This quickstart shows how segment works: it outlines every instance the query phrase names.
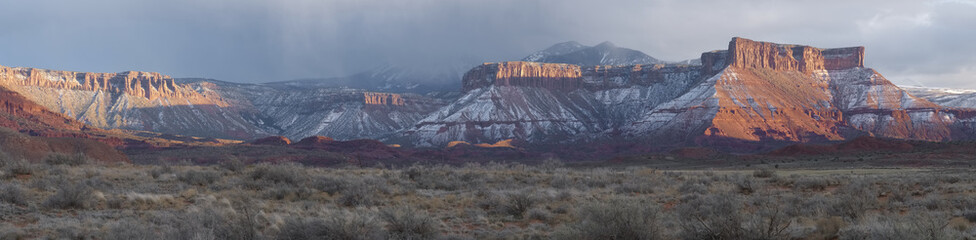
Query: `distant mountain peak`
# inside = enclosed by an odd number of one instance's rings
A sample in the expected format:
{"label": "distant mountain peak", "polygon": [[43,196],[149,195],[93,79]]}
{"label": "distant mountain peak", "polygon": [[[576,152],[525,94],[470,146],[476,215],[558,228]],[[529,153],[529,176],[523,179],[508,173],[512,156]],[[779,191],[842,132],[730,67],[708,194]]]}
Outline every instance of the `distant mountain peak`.
{"label": "distant mountain peak", "polygon": [[617,48],[617,46],[613,43],[609,41],[605,41],[593,47],[598,48]]}
{"label": "distant mountain peak", "polygon": [[658,60],[639,51],[631,49],[618,47],[610,41],[606,41],[592,47],[583,45],[573,41],[570,41],[556,44],[544,50],[536,52],[522,59],[522,61],[572,64],[584,66],[605,65],[628,65],[665,63],[662,61]]}
{"label": "distant mountain peak", "polygon": [[576,41],[568,41],[566,42],[558,43],[546,49],[565,48],[581,48],[586,47],[588,46],[583,45]]}

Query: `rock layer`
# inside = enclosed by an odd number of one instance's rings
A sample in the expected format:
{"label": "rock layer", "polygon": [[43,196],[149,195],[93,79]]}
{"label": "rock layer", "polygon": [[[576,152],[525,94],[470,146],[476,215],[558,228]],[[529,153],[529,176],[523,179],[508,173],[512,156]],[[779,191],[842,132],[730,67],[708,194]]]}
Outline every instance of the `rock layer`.
{"label": "rock layer", "polygon": [[463,79],[463,92],[467,92],[474,89],[481,88],[491,85],[500,86],[514,86],[541,87],[549,89],[566,90],[573,90],[580,87],[581,79],[581,71],[579,66],[567,64],[538,63],[528,62],[503,62],[501,63],[487,63],[477,67],[466,73]]}
{"label": "rock layer", "polygon": [[755,41],[733,37],[727,50],[702,53],[701,66],[670,64],[614,66],[580,66],[517,62],[493,63],[477,67],[464,76],[464,97],[421,121],[402,135],[419,145],[440,146],[455,141],[490,143],[506,139],[525,140],[530,143],[635,140],[674,144],[730,144],[734,142],[769,143],[838,141],[863,135],[935,141],[959,139],[971,118],[911,95],[895,86],[874,70],[864,67],[864,47],[829,49]]}

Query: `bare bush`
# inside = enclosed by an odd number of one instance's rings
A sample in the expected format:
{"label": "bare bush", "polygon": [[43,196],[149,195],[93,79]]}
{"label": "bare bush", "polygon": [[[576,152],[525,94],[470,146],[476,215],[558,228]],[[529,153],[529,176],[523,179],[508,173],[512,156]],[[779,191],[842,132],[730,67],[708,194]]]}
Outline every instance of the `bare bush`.
{"label": "bare bush", "polygon": [[360,213],[338,212],[332,216],[324,218],[304,218],[298,217],[288,218],[280,228],[277,239],[288,240],[323,239],[326,240],[361,240],[384,239],[384,236],[381,225],[370,214]]}
{"label": "bare bush", "polygon": [[839,188],[834,193],[835,196],[831,211],[833,215],[843,216],[852,219],[856,219],[863,215],[867,210],[878,207],[877,195],[876,191],[867,180],[859,179],[855,179],[850,183]]}
{"label": "bare bush", "polygon": [[283,183],[297,186],[305,181],[305,176],[303,167],[296,164],[258,164],[249,175],[252,180],[259,181],[264,181],[276,183]]}
{"label": "bare bush", "polygon": [[693,198],[677,206],[678,222],[681,229],[682,229],[681,238],[688,239],[742,239],[747,236],[747,232],[743,225],[745,219],[740,211],[742,204],[738,195],[727,194],[712,194]]}
{"label": "bare bush", "polygon": [[10,178],[19,175],[32,175],[36,170],[35,166],[23,158],[18,160],[9,161],[4,167],[5,171],[7,174],[6,178]]}
{"label": "bare bush", "polygon": [[206,186],[211,184],[217,181],[221,176],[219,173],[211,171],[206,171],[189,170],[181,172],[177,175],[177,179],[187,184],[201,186]]}
{"label": "bare bush", "polygon": [[243,171],[246,167],[246,164],[240,160],[236,158],[231,158],[220,162],[219,165],[221,167],[232,172],[239,172]]}
{"label": "bare bush", "polygon": [[92,203],[94,199],[93,194],[93,189],[85,183],[70,184],[66,182],[58,186],[58,191],[44,201],[43,205],[48,208],[67,209],[87,209]]}
{"label": "bare bush", "polygon": [[73,154],[57,153],[51,153],[44,159],[44,163],[51,165],[61,165],[78,166],[89,163],[94,162],[91,158],[86,155],[82,153]]}
{"label": "bare bush", "polygon": [[350,184],[347,180],[328,176],[320,177],[312,181],[311,186],[313,188],[327,193],[331,195],[344,191],[348,186]]}
{"label": "bare bush", "polygon": [[868,216],[863,220],[849,226],[840,231],[840,239],[924,239],[928,240],[949,239],[965,239],[956,232],[952,232],[947,228],[948,222],[945,215],[926,211],[913,211],[913,213],[904,216],[896,215],[878,215]]}
{"label": "bare bush", "polygon": [[758,169],[753,172],[753,176],[757,178],[771,178],[776,177],[776,173],[775,171],[768,168],[760,168],[762,169]]}
{"label": "bare bush", "polygon": [[519,218],[523,217],[524,213],[534,206],[539,200],[531,191],[527,190],[523,190],[515,193],[511,193],[507,195],[507,202],[506,207],[508,214]]}
{"label": "bare bush", "polygon": [[359,184],[348,187],[337,200],[341,205],[346,206],[352,207],[359,206],[370,206],[374,205],[378,203],[378,197],[376,193],[372,187],[364,184]]}
{"label": "bare bush", "polygon": [[0,200],[8,203],[20,205],[27,205],[27,192],[19,184],[13,183],[8,184],[0,184]]}
{"label": "bare bush", "polygon": [[380,218],[384,220],[387,224],[387,239],[402,239],[406,240],[421,239],[434,239],[439,235],[439,231],[438,223],[425,212],[415,210],[408,206],[400,206],[385,209],[380,212]]}
{"label": "bare bush", "polygon": [[555,234],[554,238],[559,239],[666,239],[662,232],[658,207],[653,203],[627,199],[614,199],[606,202],[589,204],[582,207],[579,213],[580,219]]}
{"label": "bare bush", "polygon": [[164,174],[169,174],[174,172],[174,171],[171,165],[166,164],[164,165],[152,168],[149,172],[151,176],[155,179],[157,179]]}

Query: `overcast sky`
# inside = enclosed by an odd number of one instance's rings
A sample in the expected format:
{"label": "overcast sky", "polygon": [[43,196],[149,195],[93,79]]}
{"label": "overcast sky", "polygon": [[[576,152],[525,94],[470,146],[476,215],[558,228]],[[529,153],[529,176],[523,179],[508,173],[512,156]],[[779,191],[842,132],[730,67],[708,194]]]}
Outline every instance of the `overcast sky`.
{"label": "overcast sky", "polygon": [[676,61],[698,57],[701,52],[726,48],[731,37],[737,36],[766,41],[803,44],[821,47],[867,46],[866,66],[874,67],[895,83],[936,87],[976,88],[976,1],[894,1],[890,0],[742,1],[654,0],[598,1],[588,0],[276,0],[169,0],[165,1],[127,0],[58,1],[50,0],[1,0],[0,65],[36,67],[77,71],[116,72],[127,70],[157,71],[176,77],[203,77],[242,82],[262,82],[310,77],[343,76],[387,63],[437,63],[468,56],[485,61],[515,60],[555,43],[574,40],[591,46],[603,41],[638,50],[660,59]]}

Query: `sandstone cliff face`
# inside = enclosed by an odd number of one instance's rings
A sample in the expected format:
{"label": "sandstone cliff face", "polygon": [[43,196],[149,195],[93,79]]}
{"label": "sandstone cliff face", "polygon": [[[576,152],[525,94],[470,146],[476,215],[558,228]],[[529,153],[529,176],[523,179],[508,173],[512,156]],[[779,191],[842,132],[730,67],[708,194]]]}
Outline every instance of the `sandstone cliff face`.
{"label": "sandstone cliff face", "polygon": [[530,142],[560,142],[637,139],[667,143],[725,144],[730,141],[762,143],[838,141],[862,135],[937,141],[950,140],[966,121],[930,102],[915,97],[893,85],[872,69],[864,68],[864,47],[828,49],[754,41],[736,37],[730,41],[728,49],[703,53],[700,66],[658,64],[618,66],[572,66],[517,62],[486,64],[475,68],[464,77],[465,96],[416,124],[403,134],[412,137],[417,145],[438,146],[455,141],[490,143],[505,139],[521,139]]}
{"label": "sandstone cliff face", "polygon": [[0,85],[21,93],[33,102],[98,128],[140,130],[182,135],[236,139],[251,139],[258,136],[270,135],[260,124],[254,112],[233,102],[229,102],[219,94],[203,86],[195,88],[177,83],[168,76],[157,73],[131,71],[118,73],[91,73],[22,68],[0,67]]}
{"label": "sandstone cliff face", "polygon": [[116,73],[96,73],[61,71],[30,68],[13,68],[0,66],[0,84],[15,85],[77,90],[90,91],[103,91],[115,94],[124,94],[142,97],[152,100],[160,98],[183,98],[193,95],[193,91],[188,89],[178,87],[171,77],[159,73],[131,71]]}
{"label": "sandstone cliff face", "polygon": [[221,92],[229,93],[239,91],[243,94],[233,94],[245,98],[240,100],[254,106],[255,111],[259,112],[263,123],[274,129],[276,134],[296,139],[317,135],[327,136],[339,140],[348,140],[366,138],[380,138],[399,130],[407,128],[430,113],[445,105],[443,101],[412,94],[400,94],[369,92],[360,90],[323,88],[302,90],[277,90],[258,85],[247,85],[242,87],[228,88]]}
{"label": "sandstone cliff face", "polygon": [[466,92],[491,85],[502,86],[514,86],[541,87],[549,89],[567,90],[574,90],[580,87],[581,83],[581,72],[580,67],[576,65],[526,62],[504,62],[500,63],[487,63],[477,67],[466,73],[462,80],[464,85],[462,91]]}
{"label": "sandstone cliff face", "polygon": [[838,70],[854,68],[864,68],[864,55],[865,47],[851,47],[849,48],[822,49],[822,53],[824,60],[824,67],[828,70]]}
{"label": "sandstone cliff face", "polygon": [[368,105],[386,105],[401,106],[405,105],[405,101],[400,94],[386,93],[364,92],[364,103]]}
{"label": "sandstone cliff face", "polygon": [[[712,138],[759,142],[770,141],[801,142],[845,139],[860,134],[866,134],[895,138],[939,141],[951,139],[951,127],[955,118],[933,103],[914,97],[890,83],[874,70],[863,68],[863,47],[827,49],[753,41],[735,37],[730,43],[728,50],[708,52],[702,55],[702,74],[717,73],[687,94],[694,97],[682,97],[655,109],[623,131],[635,137],[662,135],[672,136],[701,134],[701,138]],[[709,121],[687,121],[704,117]],[[673,129],[694,129],[689,131],[677,131]]]}
{"label": "sandstone cliff face", "polygon": [[[583,67],[571,65],[514,62],[508,63],[486,64],[471,70],[465,77],[466,94],[453,103],[423,119],[401,135],[416,145],[427,146],[442,146],[453,141],[464,141],[474,143],[493,143],[506,139],[521,139],[533,142],[568,142],[587,141],[618,128],[657,105],[681,95],[700,79],[700,68],[688,66],[673,66],[660,64],[623,66],[591,66]],[[526,81],[511,81],[517,79]]]}

